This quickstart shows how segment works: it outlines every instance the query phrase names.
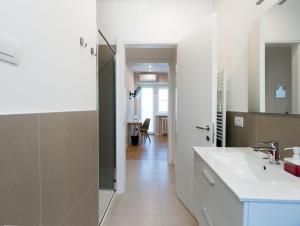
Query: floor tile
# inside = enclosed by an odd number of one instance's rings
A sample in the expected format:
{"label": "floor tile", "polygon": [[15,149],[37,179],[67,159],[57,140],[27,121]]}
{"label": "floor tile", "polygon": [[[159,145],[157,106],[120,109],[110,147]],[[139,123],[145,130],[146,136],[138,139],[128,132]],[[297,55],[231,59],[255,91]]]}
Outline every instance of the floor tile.
{"label": "floor tile", "polygon": [[197,222],[192,216],[173,214],[162,215],[162,226],[199,226]]}
{"label": "floor tile", "polygon": [[[108,221],[109,222],[107,226],[165,226],[195,226],[198,224],[190,213],[179,200],[177,197],[175,189],[175,171],[173,166],[170,166],[166,160],[152,158],[151,156],[160,156],[155,153],[163,150],[164,149],[167,154],[167,140],[153,138],[151,144],[141,145],[134,147],[130,147],[130,153],[127,152],[126,181],[126,193],[122,195],[118,196],[118,201],[114,203],[113,209]],[[148,154],[142,152],[149,152]]]}
{"label": "floor tile", "polygon": [[190,215],[190,214],[183,204],[180,202],[176,195],[170,195],[166,196],[165,194],[165,196],[161,198],[161,210],[162,214],[175,214]]}
{"label": "floor tile", "polygon": [[154,174],[145,174],[141,175],[127,175],[126,182],[126,191],[130,192],[135,191],[156,191],[158,192],[160,187],[159,184],[158,176]]}
{"label": "floor tile", "polygon": [[159,192],[126,192],[121,198],[118,205],[114,210],[115,213],[132,213],[151,214],[161,214],[160,205]]}
{"label": "floor tile", "polygon": [[113,214],[111,217],[108,225],[111,226],[162,226],[161,219],[161,215],[159,214]]}

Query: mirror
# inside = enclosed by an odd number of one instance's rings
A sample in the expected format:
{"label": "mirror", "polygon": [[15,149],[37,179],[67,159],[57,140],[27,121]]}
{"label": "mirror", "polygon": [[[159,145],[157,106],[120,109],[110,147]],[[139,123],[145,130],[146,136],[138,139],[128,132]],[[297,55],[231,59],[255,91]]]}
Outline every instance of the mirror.
{"label": "mirror", "polygon": [[300,114],[300,12],[300,0],[288,0],[281,4],[276,4],[252,25],[249,34],[249,61],[248,98],[249,112],[273,113],[282,114]]}

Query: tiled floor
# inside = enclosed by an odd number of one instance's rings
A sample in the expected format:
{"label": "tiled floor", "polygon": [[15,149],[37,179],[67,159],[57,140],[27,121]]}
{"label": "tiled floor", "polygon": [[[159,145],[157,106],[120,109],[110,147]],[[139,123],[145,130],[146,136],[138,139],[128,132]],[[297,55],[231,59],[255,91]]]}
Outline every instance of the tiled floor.
{"label": "tiled floor", "polygon": [[167,160],[167,153],[168,143],[167,145],[168,137],[166,136],[153,136],[152,134],[151,139],[151,144],[148,140],[144,143],[136,146],[129,145],[127,149],[126,156],[127,154],[127,160]]}
{"label": "tiled floor", "polygon": [[174,168],[168,165],[167,161],[163,160],[147,160],[127,160],[127,178],[126,193],[118,197],[112,210],[112,214],[109,219],[108,226],[191,226],[196,226],[199,225],[178,199],[175,192],[175,187]]}

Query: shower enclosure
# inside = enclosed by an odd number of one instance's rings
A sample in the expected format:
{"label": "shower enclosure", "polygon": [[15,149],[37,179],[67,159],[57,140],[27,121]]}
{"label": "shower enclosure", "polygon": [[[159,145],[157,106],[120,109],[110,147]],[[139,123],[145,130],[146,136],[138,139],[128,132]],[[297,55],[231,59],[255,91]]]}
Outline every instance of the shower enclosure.
{"label": "shower enclosure", "polygon": [[115,87],[116,79],[115,46],[111,46],[107,41],[100,31],[99,32],[101,38],[100,45],[98,45],[98,99],[99,121],[99,219],[101,221],[110,203],[115,191],[116,148],[116,85]]}

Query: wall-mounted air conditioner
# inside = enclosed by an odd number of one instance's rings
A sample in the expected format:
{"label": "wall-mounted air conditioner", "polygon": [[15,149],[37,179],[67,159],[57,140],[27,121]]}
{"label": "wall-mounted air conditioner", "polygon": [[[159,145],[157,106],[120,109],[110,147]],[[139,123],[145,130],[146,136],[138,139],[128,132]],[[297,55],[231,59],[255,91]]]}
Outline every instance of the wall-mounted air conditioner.
{"label": "wall-mounted air conditioner", "polygon": [[157,75],[155,74],[140,74],[139,79],[140,82],[157,82]]}

